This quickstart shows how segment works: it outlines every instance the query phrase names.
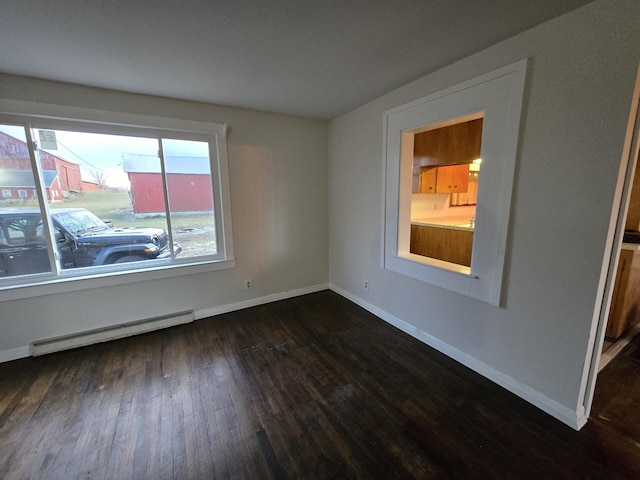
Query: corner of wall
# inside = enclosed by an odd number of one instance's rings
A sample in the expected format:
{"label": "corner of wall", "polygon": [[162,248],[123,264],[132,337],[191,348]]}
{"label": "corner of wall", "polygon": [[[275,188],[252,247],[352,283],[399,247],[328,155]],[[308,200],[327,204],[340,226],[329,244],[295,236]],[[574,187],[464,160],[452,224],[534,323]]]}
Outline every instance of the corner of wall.
{"label": "corner of wall", "polygon": [[479,361],[467,354],[441,341],[425,332],[353,294],[330,283],[329,289],[348,299],[395,327],[408,334],[430,347],[445,355],[502,387],[572,428],[579,431],[588,421],[583,407],[574,410],[557,402],[538,391],[507,376]]}

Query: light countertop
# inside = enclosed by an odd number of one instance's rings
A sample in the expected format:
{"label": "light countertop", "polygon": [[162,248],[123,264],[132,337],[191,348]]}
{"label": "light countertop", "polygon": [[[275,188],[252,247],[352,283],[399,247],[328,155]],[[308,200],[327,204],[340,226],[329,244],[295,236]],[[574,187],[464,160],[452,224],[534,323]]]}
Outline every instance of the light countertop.
{"label": "light countertop", "polygon": [[411,220],[411,224],[426,226],[444,228],[451,228],[455,229],[473,231],[474,225],[470,222],[471,217],[467,216],[458,216],[456,217],[443,217],[421,218],[416,218]]}

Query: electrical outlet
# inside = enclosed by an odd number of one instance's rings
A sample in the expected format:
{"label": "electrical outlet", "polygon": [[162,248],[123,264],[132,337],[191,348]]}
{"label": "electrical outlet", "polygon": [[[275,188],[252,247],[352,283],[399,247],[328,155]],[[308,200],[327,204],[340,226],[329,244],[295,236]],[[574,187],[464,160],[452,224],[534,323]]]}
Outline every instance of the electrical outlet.
{"label": "electrical outlet", "polygon": [[369,282],[368,280],[364,280],[363,285],[365,290],[368,291],[369,289]]}
{"label": "electrical outlet", "polygon": [[244,290],[251,290],[252,288],[252,280],[250,279],[248,279],[244,281]]}

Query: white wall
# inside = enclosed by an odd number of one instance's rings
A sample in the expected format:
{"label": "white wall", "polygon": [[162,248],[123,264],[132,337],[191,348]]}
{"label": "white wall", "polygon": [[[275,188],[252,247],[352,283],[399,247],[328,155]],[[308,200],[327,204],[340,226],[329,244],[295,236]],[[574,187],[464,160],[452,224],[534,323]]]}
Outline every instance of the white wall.
{"label": "white wall", "polygon": [[[26,355],[32,341],[190,309],[206,313],[221,310],[230,305],[244,305],[281,296],[326,287],[328,280],[327,148],[327,126],[326,122],[224,107],[101,90],[0,74],[0,98],[21,100],[228,124],[231,129],[228,140],[232,216],[236,262],[235,269],[175,278],[0,302],[0,361]],[[253,278],[253,290],[243,290],[243,279]]]}
{"label": "white wall", "polygon": [[[636,72],[640,58],[640,1],[597,1],[396,90],[329,123],[329,178],[330,282],[335,289],[397,325],[493,379],[571,425],[581,424],[580,388],[614,196]],[[526,57],[530,58],[526,88],[507,254],[504,300],[501,309],[382,269],[383,142],[383,111],[470,79]],[[369,280],[369,292],[363,289],[363,279]]]}

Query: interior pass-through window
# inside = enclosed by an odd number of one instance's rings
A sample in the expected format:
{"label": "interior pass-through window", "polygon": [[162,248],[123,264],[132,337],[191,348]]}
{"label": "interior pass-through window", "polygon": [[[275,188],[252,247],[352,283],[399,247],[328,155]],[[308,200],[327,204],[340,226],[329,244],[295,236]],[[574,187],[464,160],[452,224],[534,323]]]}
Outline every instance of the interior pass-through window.
{"label": "interior pass-through window", "polygon": [[387,111],[384,116],[385,132],[386,185],[384,231],[384,268],[496,305],[500,304],[512,189],[526,66],[524,60],[514,64]]}

